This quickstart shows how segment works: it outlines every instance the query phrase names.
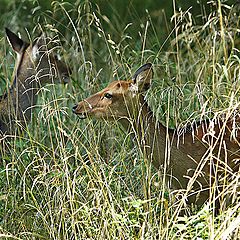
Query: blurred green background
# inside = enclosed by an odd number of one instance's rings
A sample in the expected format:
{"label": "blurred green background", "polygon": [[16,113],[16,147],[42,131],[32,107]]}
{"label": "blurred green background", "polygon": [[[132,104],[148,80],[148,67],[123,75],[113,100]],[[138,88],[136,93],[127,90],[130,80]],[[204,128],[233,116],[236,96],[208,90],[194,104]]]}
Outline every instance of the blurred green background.
{"label": "blurred green background", "polygon": [[[1,25],[0,34],[4,36],[4,27],[8,27],[16,31],[20,31],[26,27],[30,33],[37,24],[42,24],[47,14],[49,18],[53,18],[55,22],[63,33],[65,32],[64,26],[68,26],[68,19],[63,17],[62,12],[59,12],[57,8],[58,4],[64,4],[65,9],[68,9],[71,17],[79,10],[79,6],[83,6],[87,7],[88,3],[94,9],[101,12],[101,14],[106,16],[106,20],[105,24],[107,24],[107,19],[115,26],[121,26],[121,22],[125,24],[128,22],[133,24],[132,31],[133,31],[132,36],[137,35],[139,30],[138,27],[140,22],[144,23],[148,15],[155,26],[158,26],[159,35],[158,35],[160,43],[164,41],[167,35],[170,21],[175,9],[180,9],[185,10],[190,9],[191,13],[194,17],[194,20],[199,22],[199,24],[203,22],[202,16],[207,16],[211,9],[210,4],[207,4],[208,0],[194,0],[190,1],[182,0],[173,0],[175,1],[163,0],[159,1],[153,0],[107,0],[96,0],[90,3],[85,0],[52,1],[38,0],[0,0],[0,27]],[[230,5],[236,3],[237,0],[229,0],[225,1],[221,0],[222,3]],[[120,33],[116,27],[115,34]],[[13,15],[13,10],[16,13]]]}

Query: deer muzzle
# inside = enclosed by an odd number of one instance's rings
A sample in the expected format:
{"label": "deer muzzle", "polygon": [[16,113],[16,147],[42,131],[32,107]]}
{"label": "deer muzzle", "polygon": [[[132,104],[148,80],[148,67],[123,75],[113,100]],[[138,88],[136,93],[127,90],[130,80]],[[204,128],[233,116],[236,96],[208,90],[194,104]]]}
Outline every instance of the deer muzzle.
{"label": "deer muzzle", "polygon": [[92,108],[90,104],[86,102],[83,101],[79,103],[74,106],[73,106],[72,110],[74,114],[78,115],[81,119],[85,119],[87,117],[87,113],[91,111]]}

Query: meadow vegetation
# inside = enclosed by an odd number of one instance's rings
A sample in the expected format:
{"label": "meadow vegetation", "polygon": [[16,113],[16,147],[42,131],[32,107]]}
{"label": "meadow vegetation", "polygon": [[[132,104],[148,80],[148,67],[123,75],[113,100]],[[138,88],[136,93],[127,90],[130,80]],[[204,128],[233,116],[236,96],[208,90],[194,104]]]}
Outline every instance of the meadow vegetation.
{"label": "meadow vegetation", "polygon": [[[220,210],[220,215],[214,215],[213,206],[209,200],[200,210],[193,206],[184,206],[185,216],[179,215],[181,209],[177,208],[173,193],[162,184],[161,174],[148,163],[136,145],[117,122],[110,123],[90,119],[82,120],[72,114],[71,109],[76,102],[99,90],[115,79],[129,79],[139,66],[147,62],[153,62],[155,72],[153,84],[146,97],[154,113],[164,125],[174,128],[205,119],[230,116],[239,119],[240,61],[240,35],[239,18],[240,6],[224,1],[212,1],[205,5],[196,3],[195,8],[178,8],[174,0],[165,12],[158,8],[157,1],[145,1],[141,8],[134,1],[128,6],[118,6],[116,1],[108,4],[104,1],[86,1],[56,1],[50,2],[27,1],[5,2],[5,9],[0,18],[1,25],[6,26],[26,39],[34,39],[42,29],[49,36],[58,38],[62,44],[58,54],[68,63],[72,70],[71,82],[66,85],[56,85],[50,84],[39,91],[38,103],[35,109],[33,119],[20,136],[11,136],[7,139],[2,138],[0,170],[0,237],[4,239],[176,239],[240,239],[240,227],[239,175],[233,175],[222,194],[223,202],[230,191],[234,198],[229,207]],[[6,40],[4,31],[2,26],[0,40],[0,91],[1,95],[11,84],[11,77],[16,57]],[[197,6],[201,10],[193,15]]]}

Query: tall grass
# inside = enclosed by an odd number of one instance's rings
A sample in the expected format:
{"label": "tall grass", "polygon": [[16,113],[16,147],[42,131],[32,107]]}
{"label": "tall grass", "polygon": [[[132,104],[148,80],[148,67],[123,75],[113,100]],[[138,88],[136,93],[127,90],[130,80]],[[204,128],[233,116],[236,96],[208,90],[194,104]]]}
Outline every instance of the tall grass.
{"label": "tall grass", "polygon": [[[52,12],[39,13],[37,8],[34,12],[35,20],[44,23],[40,26],[51,35],[58,35],[63,44],[62,56],[69,64],[73,71],[71,82],[65,86],[50,85],[42,89],[33,120],[27,127],[23,135],[14,137],[11,141],[5,140],[5,148],[1,150],[0,187],[0,236],[4,239],[189,239],[239,239],[239,197],[238,192],[239,174],[228,185],[234,195],[235,202],[215,217],[208,203],[200,209],[188,207],[184,217],[178,216],[176,204],[172,199],[173,194],[163,186],[161,174],[149,165],[130,138],[117,123],[109,123],[92,120],[81,120],[71,114],[71,108],[77,99],[82,99],[104,86],[113,79],[127,79],[144,62],[153,62],[155,74],[153,85],[146,97],[157,118],[167,126],[174,127],[198,120],[230,113],[235,113],[238,108],[239,96],[240,57],[239,52],[239,18],[237,8],[221,4],[219,0],[216,6],[213,2],[211,15],[202,15],[202,25],[196,24],[190,10],[186,12],[176,9],[168,28],[173,30],[169,32],[165,45],[159,42],[157,27],[151,19],[151,15],[146,12],[146,21],[139,25],[139,37],[134,39],[131,33],[132,23],[113,22],[101,13],[101,7],[87,1],[74,5],[66,3],[52,2]],[[1,86],[7,87],[12,71],[13,58],[6,41],[1,39],[1,57],[0,61],[1,71]],[[168,50],[162,50],[168,44]]]}

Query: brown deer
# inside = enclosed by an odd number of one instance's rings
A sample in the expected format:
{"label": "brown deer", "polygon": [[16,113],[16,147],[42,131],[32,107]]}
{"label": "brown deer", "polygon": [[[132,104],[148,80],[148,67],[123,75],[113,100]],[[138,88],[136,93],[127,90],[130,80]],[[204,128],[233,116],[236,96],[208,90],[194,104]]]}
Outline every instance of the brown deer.
{"label": "brown deer", "polygon": [[125,81],[115,81],[111,83],[104,89],[80,102],[73,107],[73,112],[83,118],[89,117],[102,118],[108,121],[113,120],[118,120],[124,127],[128,131],[132,131],[145,157],[158,169],[164,169],[165,173],[174,189],[182,189],[185,193],[189,203],[195,203],[201,206],[209,197],[211,192],[217,188],[220,189],[220,178],[228,174],[235,178],[239,169],[240,148],[239,147],[239,134],[234,127],[234,121],[230,120],[226,122],[218,120],[218,124],[214,124],[213,120],[206,121],[198,124],[194,129],[188,127],[174,130],[167,128],[157,121],[144,98],[144,94],[150,87],[153,75],[152,64],[148,63],[138,69],[131,80]]}
{"label": "brown deer", "polygon": [[37,98],[37,94],[41,86],[47,83],[61,82],[66,83],[68,80],[70,74],[70,70],[65,63],[59,60],[48,48],[45,36],[42,35],[35,40],[31,45],[21,39],[15,34],[6,28],[6,35],[13,49],[17,54],[17,60],[15,66],[15,70],[13,74],[13,82],[11,86],[4,95],[0,96],[0,135],[5,134],[13,134],[17,129],[16,120],[23,125],[31,119],[32,107],[36,104]]}

